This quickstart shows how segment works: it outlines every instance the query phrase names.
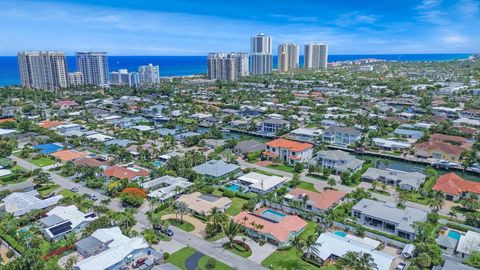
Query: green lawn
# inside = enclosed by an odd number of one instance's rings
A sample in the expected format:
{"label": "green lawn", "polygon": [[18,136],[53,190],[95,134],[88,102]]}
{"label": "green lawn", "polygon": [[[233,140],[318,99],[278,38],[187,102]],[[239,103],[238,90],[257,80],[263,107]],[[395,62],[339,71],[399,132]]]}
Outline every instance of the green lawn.
{"label": "green lawn", "polygon": [[315,188],[313,183],[302,181],[300,181],[300,183],[297,187],[297,188],[301,188],[307,190],[315,192],[318,192]]}
{"label": "green lawn", "polygon": [[55,191],[55,190],[59,188],[59,185],[55,184],[50,184],[41,187],[37,189],[38,194],[39,192],[40,197],[44,197]]}
{"label": "green lawn", "polygon": [[[315,269],[319,269],[319,268],[301,259],[302,254],[294,248],[290,248],[292,249],[279,251],[278,250],[273,253],[262,262],[262,266],[272,269],[302,269],[306,270]],[[312,221],[307,221],[308,224],[300,236],[305,239],[316,232],[316,223]],[[325,269],[333,270],[336,268],[326,268]],[[320,268],[321,269],[325,268]]]}
{"label": "green lawn", "polygon": [[252,168],[252,171],[262,174],[270,176],[278,176],[282,177],[280,176],[282,175],[276,174],[262,170],[254,168],[253,170]]}
{"label": "green lawn", "polygon": [[227,209],[225,213],[231,216],[235,216],[239,214],[241,212],[243,205],[248,201],[246,200],[241,198],[235,197],[230,199],[232,200],[232,202],[231,206]]}
{"label": "green lawn", "polygon": [[187,232],[190,232],[194,230],[195,228],[196,227],[192,224],[184,220],[183,222],[179,219],[168,219],[168,220],[172,226],[174,226]]}
{"label": "green lawn", "polygon": [[[190,247],[186,247],[170,255],[170,257],[165,262],[170,263],[184,270],[186,270],[185,263],[186,260],[191,256],[196,253],[196,250]],[[222,262],[216,261],[216,264],[214,269],[221,270],[228,270],[232,269],[232,268]],[[205,266],[209,258],[208,256],[203,256],[200,260],[199,262],[198,269],[206,269],[206,267]]]}
{"label": "green lawn", "polygon": [[29,177],[28,178],[25,174],[26,170],[23,168],[17,165],[16,165],[9,169],[12,171],[12,174],[10,175],[0,177],[0,184],[3,185],[13,184],[20,183],[26,181]]}
{"label": "green lawn", "polygon": [[390,193],[387,192],[377,188],[377,189],[370,188],[369,190],[368,188],[368,191],[376,193],[382,195],[386,196],[390,196]]}
{"label": "green lawn", "polygon": [[251,256],[252,252],[251,250],[246,250],[241,246],[235,243],[233,243],[233,247],[231,248],[230,248],[228,243],[226,243],[222,246],[226,249],[242,257],[247,258],[250,256]]}
{"label": "green lawn", "polygon": [[294,168],[290,166],[284,165],[286,164],[271,164],[266,166],[269,168],[270,168],[286,172],[290,173],[294,173]]}
{"label": "green lawn", "polygon": [[405,197],[407,201],[412,201],[410,202],[418,203],[424,205],[428,205],[429,203],[429,198],[422,196],[420,193],[416,192],[411,191],[404,193],[406,194]]}
{"label": "green lawn", "polygon": [[70,190],[66,189],[59,191],[58,194],[63,196],[65,198],[75,197],[76,199],[76,197],[80,197],[80,195]]}
{"label": "green lawn", "polygon": [[49,157],[42,157],[38,159],[32,159],[30,162],[35,165],[39,167],[43,167],[55,164],[56,162],[56,161]]}

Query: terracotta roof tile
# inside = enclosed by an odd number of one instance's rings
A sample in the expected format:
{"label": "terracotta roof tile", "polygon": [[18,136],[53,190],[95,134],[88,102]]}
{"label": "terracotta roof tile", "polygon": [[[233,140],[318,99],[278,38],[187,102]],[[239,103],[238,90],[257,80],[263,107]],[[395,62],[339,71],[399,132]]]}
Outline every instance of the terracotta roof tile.
{"label": "terracotta roof tile", "polygon": [[449,173],[439,177],[439,178],[435,184],[431,189],[434,190],[453,195],[459,195],[465,192],[480,194],[480,182],[469,181],[462,178],[454,173]]}
{"label": "terracotta roof tile", "polygon": [[144,176],[148,176],[150,173],[149,171],[141,169],[136,170],[138,169],[127,168],[119,166],[112,166],[108,168],[104,171],[104,175],[108,177],[114,177],[120,179],[124,179],[131,180],[136,177]]}
{"label": "terracotta roof tile", "polygon": [[334,190],[329,189],[323,192],[315,192],[299,188],[296,188],[287,193],[296,196],[302,196],[306,195],[316,208],[325,210],[328,209],[343,198],[346,194],[346,193]]}
{"label": "terracotta roof tile", "polygon": [[309,148],[313,147],[313,145],[308,143],[303,143],[289,140],[281,138],[265,143],[269,146],[274,148],[278,148],[279,147],[288,149],[292,151],[303,151]]}

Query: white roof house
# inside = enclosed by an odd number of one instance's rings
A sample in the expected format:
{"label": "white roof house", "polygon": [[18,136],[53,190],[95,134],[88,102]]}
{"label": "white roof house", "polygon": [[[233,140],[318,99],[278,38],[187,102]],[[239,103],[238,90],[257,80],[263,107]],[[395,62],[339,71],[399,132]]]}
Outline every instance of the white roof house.
{"label": "white roof house", "polygon": [[69,206],[58,206],[54,208],[47,213],[47,217],[40,219],[43,228],[42,233],[49,239],[56,239],[70,232],[75,231],[79,231],[85,227],[89,223],[94,220],[98,218],[94,213],[84,213],[78,210],[78,209],[74,204]]}
{"label": "white roof house", "polygon": [[84,259],[78,262],[75,267],[76,270],[107,269],[114,267],[119,268],[127,262],[130,258],[133,259],[133,254],[146,249],[149,247],[148,243],[142,238],[138,237],[132,238],[123,235],[119,227],[113,227],[111,228],[99,229],[90,236],[107,246],[107,249],[102,252]]}
{"label": "white roof house", "polygon": [[86,138],[92,140],[100,142],[103,142],[108,141],[114,139],[114,137],[113,137],[99,133],[97,133],[90,135],[86,136]]}
{"label": "white roof house", "polygon": [[262,193],[266,193],[288,181],[288,178],[283,176],[282,177],[273,175],[271,176],[255,172],[251,172],[237,178],[242,184],[247,186],[253,192]]}
{"label": "white roof house", "polygon": [[480,249],[480,233],[472,231],[468,231],[465,235],[461,235],[460,239],[457,246],[457,252],[459,252],[466,255],[470,255],[472,251],[479,251]]}
{"label": "white roof house", "polygon": [[147,190],[152,190],[148,195],[148,197],[153,198],[159,198],[165,200],[174,196],[178,195],[175,190],[180,187],[182,191],[187,188],[194,185],[186,179],[181,177],[174,177],[166,175],[141,184],[141,187]]}
{"label": "white roof house", "polygon": [[7,136],[17,133],[19,132],[13,129],[4,129],[0,128],[0,137]]}
{"label": "white roof house", "polygon": [[373,138],[372,140],[376,146],[381,147],[387,149],[394,149],[392,150],[399,149],[406,149],[411,147],[411,143],[401,142],[380,138]]}
{"label": "white roof house", "polygon": [[37,197],[40,194],[35,190],[23,193],[19,192],[15,192],[9,195],[3,199],[3,203],[0,207],[2,209],[9,213],[10,213],[17,217],[25,214],[33,210],[44,209],[57,204],[64,196],[60,195],[54,196],[43,200]]}
{"label": "white roof house", "polygon": [[376,249],[380,244],[380,242],[367,238],[360,238],[350,235],[342,236],[329,232],[325,232],[320,235],[316,242],[317,244],[317,251],[314,251],[314,255],[324,261],[332,257],[341,257],[350,251],[367,253],[371,255],[379,270],[389,270],[395,258],[395,257],[383,252],[376,250]]}
{"label": "white roof house", "polygon": [[7,176],[12,174],[12,171],[8,169],[0,169],[0,177]]}

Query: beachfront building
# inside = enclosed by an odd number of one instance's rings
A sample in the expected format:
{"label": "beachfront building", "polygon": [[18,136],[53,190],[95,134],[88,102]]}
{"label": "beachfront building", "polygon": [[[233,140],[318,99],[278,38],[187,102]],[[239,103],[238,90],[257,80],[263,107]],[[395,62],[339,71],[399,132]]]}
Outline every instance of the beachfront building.
{"label": "beachfront building", "polygon": [[234,217],[234,221],[244,227],[247,234],[252,238],[261,240],[279,247],[287,247],[292,239],[293,239],[303,231],[307,225],[307,222],[295,215],[289,215],[270,209],[262,208],[255,212],[255,213],[243,211]]}
{"label": "beachfront building", "polygon": [[19,52],[17,55],[21,82],[22,87],[46,90],[57,90],[68,87],[67,66],[66,57],[64,52],[44,51],[46,52],[38,51],[31,51],[29,52]]}
{"label": "beachfront building", "polygon": [[256,36],[251,38],[250,41],[251,46],[249,66],[251,75],[259,75],[268,74],[272,72],[273,66],[273,58],[272,41],[271,37],[268,37],[261,33]]}
{"label": "beachfront building", "polygon": [[321,69],[325,69],[327,68],[328,56],[328,45],[324,44],[314,43],[310,43],[312,44],[306,44],[304,48],[304,68],[307,69],[312,69],[316,70]]}
{"label": "beachfront building", "polygon": [[77,69],[83,74],[84,78],[85,84],[93,85],[102,86],[108,85],[110,79],[108,61],[106,52],[76,52]]}
{"label": "beachfront building", "polygon": [[415,237],[415,231],[412,226],[414,222],[418,221],[422,222],[426,220],[428,212],[410,207],[403,209],[398,209],[394,203],[387,203],[366,199],[361,199],[352,209],[352,216],[358,219],[358,224],[395,235],[412,241]]}
{"label": "beachfront building", "polygon": [[143,85],[152,85],[160,83],[160,70],[159,65],[147,64],[149,65],[143,65],[138,67],[138,69],[139,83]]}
{"label": "beachfront building", "polygon": [[280,44],[278,48],[278,71],[281,72],[286,72],[294,70],[299,68],[299,46],[295,44],[291,43],[283,43],[285,44]]}
{"label": "beachfront building", "polygon": [[265,143],[267,144],[266,151],[262,154],[270,159],[274,159],[279,158],[283,162],[290,164],[297,162],[306,162],[312,158],[313,150],[313,145],[309,143],[303,143],[289,140],[281,138]]}

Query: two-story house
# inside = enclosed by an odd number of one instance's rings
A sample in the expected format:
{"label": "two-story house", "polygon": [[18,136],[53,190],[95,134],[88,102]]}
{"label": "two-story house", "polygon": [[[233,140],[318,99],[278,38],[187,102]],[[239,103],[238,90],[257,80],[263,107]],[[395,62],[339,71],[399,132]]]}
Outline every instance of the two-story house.
{"label": "two-story house", "polygon": [[324,169],[332,169],[336,173],[340,173],[344,172],[349,171],[355,172],[361,168],[364,162],[363,160],[358,159],[352,155],[344,151],[338,150],[329,150],[327,151],[321,151],[317,152],[317,161],[320,166]]}
{"label": "two-story house", "polygon": [[271,141],[266,143],[266,151],[263,153],[267,158],[272,159],[279,158],[283,162],[290,164],[297,162],[306,162],[312,158],[313,152],[313,145],[309,143],[303,143],[289,140],[281,138]]}
{"label": "two-story house", "polygon": [[283,130],[288,131],[290,128],[290,122],[282,119],[272,118],[265,120],[261,122],[261,132],[269,134],[276,134],[277,132],[278,131]]}
{"label": "two-story house", "polygon": [[361,135],[362,135],[361,131],[358,130],[353,128],[345,127],[332,126],[332,127],[327,128],[324,132],[322,136],[323,140],[331,144],[339,145],[342,146],[346,146],[354,143],[361,139]]}

